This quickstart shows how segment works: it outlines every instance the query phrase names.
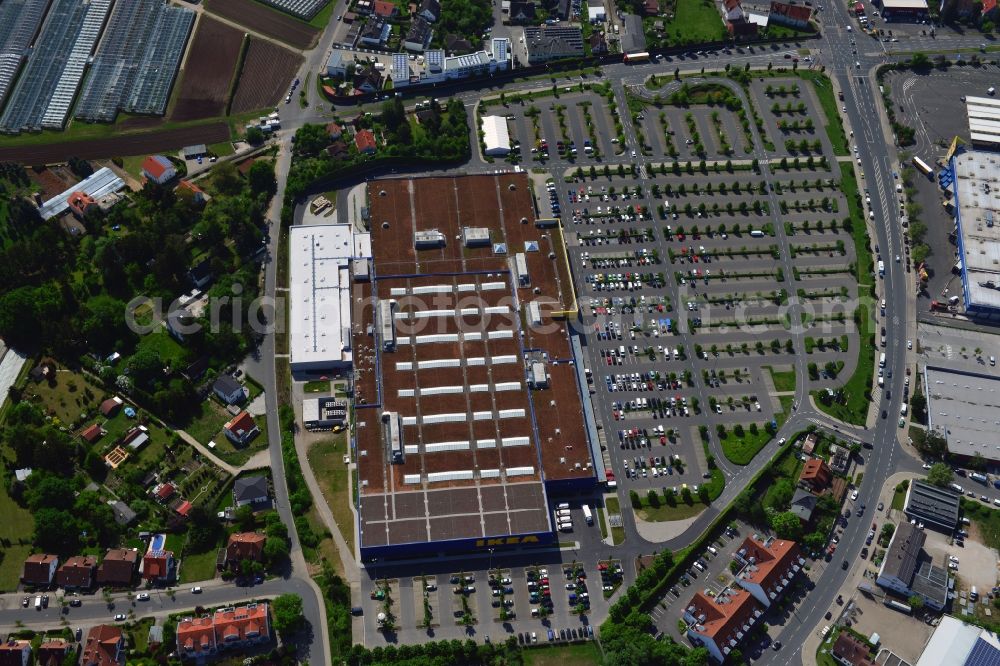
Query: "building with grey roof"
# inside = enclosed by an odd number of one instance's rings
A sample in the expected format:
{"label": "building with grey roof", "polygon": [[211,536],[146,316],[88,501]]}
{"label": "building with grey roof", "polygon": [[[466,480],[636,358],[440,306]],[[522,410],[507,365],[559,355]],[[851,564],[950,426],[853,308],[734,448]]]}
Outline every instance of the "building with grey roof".
{"label": "building with grey roof", "polygon": [[977,318],[1000,319],[1000,228],[997,224],[1000,219],[1000,158],[997,153],[981,151],[967,151],[953,157],[948,169],[941,175],[941,182],[951,193],[955,217],[960,270],[962,281],[964,305],[967,314]]}
{"label": "building with grey roof", "polygon": [[915,519],[926,524],[951,532],[957,527],[960,513],[960,495],[947,488],[943,488],[918,480],[913,480],[907,491],[904,507],[904,512],[908,518]]}
{"label": "building with grey roof", "polygon": [[910,585],[911,593],[921,597],[924,601],[925,606],[938,610],[942,610],[947,602],[948,590],[948,575],[946,569],[934,565],[931,558],[923,551],[918,566]]}
{"label": "building with grey roof", "polygon": [[620,44],[622,53],[639,53],[646,51],[646,40],[645,38],[642,17],[635,14],[625,14],[622,21],[624,31],[620,36]]}
{"label": "building with grey roof", "polygon": [[790,511],[798,517],[804,522],[810,521],[817,505],[819,498],[808,491],[801,488],[796,488],[790,506]]}
{"label": "building with grey roof", "polygon": [[927,403],[928,429],[945,438],[948,450],[951,454],[965,458],[974,458],[977,454],[989,461],[1000,460],[1000,440],[995,435],[1000,426],[1000,377],[961,370],[927,365],[924,369],[924,384]]}
{"label": "building with grey roof", "polygon": [[946,570],[933,564],[932,558],[923,548],[926,538],[924,531],[909,523],[903,521],[896,529],[882,564],[876,581],[879,586],[904,597],[916,595],[922,598],[926,606],[940,611],[947,602],[949,576]]}
{"label": "building with grey roof", "polygon": [[529,26],[524,28],[524,40],[528,61],[532,65],[565,58],[582,57],[584,53],[582,33],[579,27],[544,26]]}

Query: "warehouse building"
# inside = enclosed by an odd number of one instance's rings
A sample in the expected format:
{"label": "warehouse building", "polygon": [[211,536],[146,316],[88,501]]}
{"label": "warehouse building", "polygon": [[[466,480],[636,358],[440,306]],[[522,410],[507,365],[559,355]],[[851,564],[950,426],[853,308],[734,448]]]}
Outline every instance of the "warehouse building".
{"label": "warehouse building", "polygon": [[[356,285],[360,294],[359,317],[353,321],[355,458],[358,462],[360,548],[365,560],[553,543],[555,539],[547,500],[554,494],[591,490],[597,480],[580,398],[581,387],[566,319],[575,303],[560,233],[533,224],[533,202],[526,173],[467,177],[379,180],[370,202],[373,256],[372,281]],[[507,248],[525,248],[525,270],[531,274],[531,287],[519,287],[508,264]],[[521,324],[524,302],[543,300],[542,325],[525,329]],[[530,374],[534,361],[543,366]]]}
{"label": "warehouse building", "polygon": [[494,115],[492,116],[483,116],[482,121],[483,141],[485,145],[484,154],[490,156],[505,156],[509,154],[510,150],[510,140],[506,117]]}
{"label": "warehouse building", "polygon": [[970,136],[973,145],[994,149],[1000,146],[1000,99],[992,97],[985,97],[967,96],[966,105]]}
{"label": "warehouse building", "polygon": [[995,436],[1000,424],[1000,377],[935,366],[924,366],[924,384],[927,402],[928,429],[946,439],[949,453],[961,460],[970,460],[978,455],[989,461],[1000,461],[1000,440]]}
{"label": "warehouse building", "polygon": [[291,304],[289,323],[290,366],[293,373],[343,370],[351,366],[352,360],[350,328],[351,322],[351,267],[353,259],[363,261],[371,257],[370,234],[355,233],[350,225],[295,225],[290,228],[289,239],[290,286],[289,297]]}
{"label": "warehouse building", "polygon": [[949,489],[932,485],[920,480],[914,480],[908,488],[905,500],[904,511],[908,518],[917,520],[925,524],[950,533],[957,528],[960,511],[960,495]]}
{"label": "warehouse building", "polygon": [[982,151],[966,151],[953,157],[949,166],[940,176],[943,186],[952,193],[952,205],[955,212],[957,241],[965,311],[970,316],[980,319],[1000,320],[1000,216],[1000,154]]}
{"label": "warehouse building", "polygon": [[940,611],[947,601],[948,589],[948,575],[946,570],[933,565],[931,557],[923,548],[926,538],[925,532],[912,524],[902,521],[896,528],[880,568],[876,582],[880,586],[898,595],[907,598],[913,595],[920,596],[928,607]]}

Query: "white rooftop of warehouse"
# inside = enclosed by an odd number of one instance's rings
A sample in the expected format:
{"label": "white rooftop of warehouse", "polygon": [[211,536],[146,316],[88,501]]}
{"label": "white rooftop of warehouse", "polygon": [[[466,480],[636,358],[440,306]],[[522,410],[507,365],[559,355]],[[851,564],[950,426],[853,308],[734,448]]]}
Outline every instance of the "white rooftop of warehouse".
{"label": "white rooftop of warehouse", "polygon": [[963,251],[961,259],[966,277],[965,284],[966,292],[971,303],[1000,309],[1000,154],[981,151],[968,151],[955,156],[955,181],[951,187],[956,195],[960,224],[960,247]]}
{"label": "white rooftop of warehouse", "polygon": [[883,9],[890,10],[903,10],[907,9],[924,10],[928,10],[928,4],[927,0],[882,0],[883,4]]}
{"label": "white rooftop of warehouse", "polygon": [[69,208],[68,199],[75,192],[80,191],[96,200],[125,188],[125,182],[108,167],[102,167],[84,180],[45,202],[38,208],[40,217],[45,220],[63,213]]}
{"label": "white rooftop of warehouse", "polygon": [[482,128],[484,135],[484,143],[486,147],[485,151],[487,155],[507,154],[510,150],[510,137],[506,118],[503,116],[491,115],[482,117]]}
{"label": "white rooftop of warehouse", "polygon": [[967,96],[966,101],[966,106],[971,138],[974,143],[989,144],[1000,144],[1000,99],[989,97],[983,97]]}
{"label": "white rooftop of warehouse", "polygon": [[350,345],[351,305],[350,294],[350,259],[360,257],[371,258],[370,235],[356,234],[350,225],[334,224],[330,225],[294,225],[289,230],[289,298],[290,302],[289,333],[290,364],[293,371],[331,368],[352,363]]}
{"label": "white rooftop of warehouse", "polygon": [[970,457],[978,453],[988,460],[1000,460],[1000,439],[995,435],[1000,429],[1000,376],[993,376],[935,366],[926,366],[925,371],[926,392],[929,428],[946,439],[949,452]]}
{"label": "white rooftop of warehouse", "polygon": [[924,649],[915,666],[940,666],[944,664],[951,664],[967,666],[979,666],[974,662],[970,663],[969,659],[975,649],[991,652],[1000,648],[996,634],[966,622],[945,613]]}

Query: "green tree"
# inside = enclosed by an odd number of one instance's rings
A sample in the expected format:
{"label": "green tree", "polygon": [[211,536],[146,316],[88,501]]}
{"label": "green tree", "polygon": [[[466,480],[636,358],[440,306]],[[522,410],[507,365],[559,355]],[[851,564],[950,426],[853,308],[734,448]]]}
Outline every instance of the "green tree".
{"label": "green tree", "polygon": [[299,629],[303,623],[304,619],[302,599],[296,594],[284,594],[273,599],[271,607],[274,627],[278,634],[285,638]]}
{"label": "green tree", "polygon": [[248,171],[247,176],[251,191],[256,195],[264,194],[268,199],[276,193],[277,189],[277,182],[274,173],[274,166],[270,161],[264,160],[258,160],[253,163]]}
{"label": "green tree", "polygon": [[946,487],[952,482],[953,476],[951,468],[946,463],[935,463],[928,472],[926,478],[927,482],[933,485],[941,487]]}
{"label": "green tree", "polygon": [[772,528],[779,537],[785,539],[796,540],[800,538],[801,534],[801,523],[797,515],[789,511],[776,513],[771,516],[770,523]]}

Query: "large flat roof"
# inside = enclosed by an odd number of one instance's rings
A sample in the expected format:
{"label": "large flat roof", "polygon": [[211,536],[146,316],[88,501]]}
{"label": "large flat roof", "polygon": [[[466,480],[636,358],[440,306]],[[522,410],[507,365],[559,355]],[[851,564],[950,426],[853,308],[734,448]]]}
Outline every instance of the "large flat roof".
{"label": "large flat roof", "polygon": [[966,307],[1000,308],[1000,154],[981,151],[968,151],[953,157],[954,184],[953,188],[958,226],[958,238]]}
{"label": "large flat roof", "polygon": [[[566,323],[552,314],[566,310],[574,301],[559,230],[536,227],[532,196],[524,173],[465,177],[379,180],[369,184],[373,281],[358,285],[361,307],[354,321],[355,395],[362,549],[552,532],[543,481],[594,477]],[[393,464],[385,435],[384,414],[399,415],[403,457]],[[527,367],[536,360],[544,363],[548,386],[530,390]],[[533,326],[524,315],[527,301],[541,302],[541,322]],[[439,240],[415,243],[418,231]]]}
{"label": "large flat roof", "polygon": [[326,369],[349,364],[352,360],[349,329],[351,320],[350,277],[350,260],[366,248],[363,243],[356,243],[351,225],[296,225],[289,229],[289,253],[290,275],[288,296],[290,301],[289,332],[290,365],[293,372]]}
{"label": "large flat roof", "polygon": [[40,217],[45,220],[63,213],[69,208],[68,199],[75,192],[80,191],[96,200],[125,188],[125,182],[108,167],[102,167],[79,183],[43,203],[38,209]]}
{"label": "large flat roof", "polygon": [[935,486],[915,479],[910,485],[906,496],[905,513],[923,521],[932,522],[951,530],[957,526],[960,510],[960,496],[952,490]]}
{"label": "large flat roof", "polygon": [[[924,649],[915,666],[939,666],[943,664],[963,664],[969,666],[996,663],[982,660],[983,652],[995,658],[1000,646],[997,635],[979,627],[965,622],[945,613]],[[970,659],[976,651],[976,659]]]}
{"label": "large flat roof", "polygon": [[1000,377],[934,366],[926,366],[924,373],[929,428],[947,440],[948,449],[951,453],[972,457],[978,453],[988,460],[1000,460],[1000,442],[996,435],[1000,425]]}

